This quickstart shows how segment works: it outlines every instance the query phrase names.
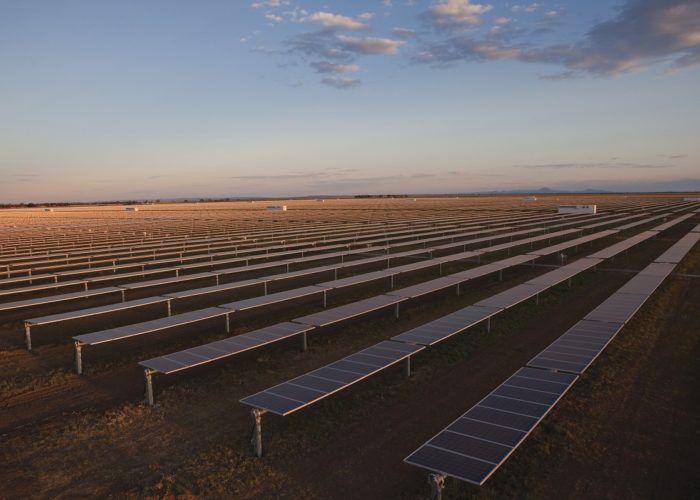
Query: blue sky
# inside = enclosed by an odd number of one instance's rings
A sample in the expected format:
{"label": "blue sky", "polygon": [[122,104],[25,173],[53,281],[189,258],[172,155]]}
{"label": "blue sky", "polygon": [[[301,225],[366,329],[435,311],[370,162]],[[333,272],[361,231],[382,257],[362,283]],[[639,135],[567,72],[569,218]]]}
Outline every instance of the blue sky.
{"label": "blue sky", "polygon": [[509,2],[453,0],[323,2],[292,0],[213,1],[61,1],[3,0],[0,11],[0,202],[90,200],[217,196],[292,196],[315,194],[475,192],[521,188],[700,189],[700,91],[700,3],[695,0],[658,0]]}

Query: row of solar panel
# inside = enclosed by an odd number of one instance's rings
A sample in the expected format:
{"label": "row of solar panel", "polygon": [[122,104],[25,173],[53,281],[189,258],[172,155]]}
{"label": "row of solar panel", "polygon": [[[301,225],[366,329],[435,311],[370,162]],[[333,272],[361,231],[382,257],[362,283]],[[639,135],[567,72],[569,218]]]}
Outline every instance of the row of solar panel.
{"label": "row of solar panel", "polygon": [[[506,259],[480,267],[484,268],[484,272],[475,272],[481,268],[475,268],[449,276],[432,280],[388,293],[291,320],[295,322],[316,327],[324,327],[384,308],[397,305],[409,298],[414,298],[420,295],[440,291],[464,282],[532,260],[540,256],[550,254],[545,250],[539,250],[534,253]],[[170,354],[139,363],[145,368],[167,374],[190,368],[189,364],[172,364]],[[568,241],[568,248],[594,240],[592,235]],[[211,360],[217,360],[240,353],[239,349],[234,349],[226,353],[222,353]],[[595,236],[600,238],[611,235],[612,231],[602,231]],[[479,311],[500,311],[500,308],[479,307]],[[513,241],[511,245],[519,245],[532,239]],[[327,282],[316,286],[325,286],[330,288],[334,282]],[[561,243],[556,245],[558,251],[564,248]],[[310,292],[316,287],[307,287]],[[352,281],[344,281],[344,283],[355,283]],[[368,273],[373,277],[375,273]],[[197,362],[197,366],[203,363]],[[485,250],[494,249],[491,247]]]}
{"label": "row of solar panel", "polygon": [[[601,263],[603,259],[586,257],[544,274],[535,279],[513,287],[477,303],[393,337],[392,341],[415,346],[431,346],[463,331],[556,285],[561,282]],[[362,370],[355,366],[357,359],[355,353],[320,370],[340,365],[356,369],[362,377],[349,377],[344,385],[335,387],[333,391],[321,394],[308,394],[306,398],[286,396],[299,392],[297,379],[291,380],[242,399],[241,402],[252,407],[282,415],[286,415],[299,410],[335,392],[348,387],[366,376]],[[325,318],[324,312],[313,316],[296,319],[292,321],[319,326],[325,326],[318,318]],[[570,247],[593,239],[588,236],[567,242]],[[643,240],[634,236],[627,239],[637,245]],[[564,244],[555,245],[560,251],[567,248]],[[674,223],[679,224],[684,218],[679,216]],[[620,246],[615,243],[614,248],[630,248],[630,246]],[[333,317],[332,310],[325,313]],[[611,231],[600,233],[608,236]],[[662,230],[672,226],[667,224]],[[383,347],[388,344],[382,341]],[[385,363],[384,368],[391,365]]]}
{"label": "row of solar panel", "polygon": [[[675,262],[670,264],[657,260],[649,265],[553,343],[481,401],[406,458],[405,462],[433,472],[479,485],[484,483],[522,442],[631,318],[698,240],[698,233],[691,232],[674,244],[664,255],[673,255]],[[656,229],[662,231],[678,223],[670,221]]]}

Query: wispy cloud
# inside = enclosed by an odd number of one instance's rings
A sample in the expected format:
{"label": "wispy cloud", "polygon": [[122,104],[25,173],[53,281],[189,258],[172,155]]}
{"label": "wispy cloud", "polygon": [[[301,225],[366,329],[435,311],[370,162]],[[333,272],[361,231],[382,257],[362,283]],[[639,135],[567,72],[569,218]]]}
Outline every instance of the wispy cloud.
{"label": "wispy cloud", "polygon": [[341,48],[349,52],[367,55],[390,54],[396,53],[398,49],[403,42],[398,40],[386,38],[372,37],[357,37],[342,35],[338,35],[337,40]]}
{"label": "wispy cloud", "polygon": [[414,38],[417,36],[417,32],[414,30],[406,28],[397,27],[392,29],[392,34],[397,37],[403,40],[409,40]]}
{"label": "wispy cloud", "polygon": [[359,66],[355,64],[345,64],[333,63],[325,61],[315,62],[311,63],[311,67],[315,68],[317,73],[338,73],[355,72],[359,70]]}
{"label": "wispy cloud", "polygon": [[[595,24],[578,43],[535,47],[529,42],[506,44],[502,39],[478,37],[470,33],[453,34],[447,29],[448,38],[427,45],[413,59],[418,62],[427,62],[437,64],[462,60],[469,61],[507,58],[530,63],[558,65],[573,73],[564,73],[568,79],[574,73],[598,76],[613,77],[640,70],[660,62],[670,62],[670,69],[678,69],[700,63],[700,3],[696,0],[626,0],[616,16],[609,20]],[[511,9],[515,12],[532,12],[541,6],[535,3],[527,5],[516,5]],[[448,3],[440,5],[445,12],[439,19],[450,19]],[[469,25],[469,9],[460,17]],[[550,18],[558,16],[559,11],[550,10],[546,13]],[[435,6],[426,11],[426,15],[435,17]],[[474,21],[478,21],[478,13],[474,13]]]}
{"label": "wispy cloud", "polygon": [[[309,15],[301,20],[303,21],[318,24],[328,29],[359,30],[368,28],[367,25],[349,17],[332,13],[320,11]],[[365,17],[364,19],[369,19]]]}
{"label": "wispy cloud", "polygon": [[467,26],[475,26],[481,23],[481,19],[479,16],[491,10],[493,6],[486,4],[473,3],[469,0],[445,0],[428,8],[423,16],[432,24],[439,27],[455,28]]}
{"label": "wispy cloud", "polygon": [[321,83],[325,85],[330,86],[337,89],[350,89],[360,87],[362,84],[361,80],[348,77],[334,76],[326,77],[321,79]]}

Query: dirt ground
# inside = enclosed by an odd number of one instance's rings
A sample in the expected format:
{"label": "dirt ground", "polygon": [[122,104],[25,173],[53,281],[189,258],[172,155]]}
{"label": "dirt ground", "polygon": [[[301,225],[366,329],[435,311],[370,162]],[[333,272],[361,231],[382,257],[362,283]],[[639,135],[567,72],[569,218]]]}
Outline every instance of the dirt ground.
{"label": "dirt ground", "polygon": [[[68,343],[39,346],[32,355],[18,347],[0,351],[0,485],[0,498],[148,497],[267,498],[416,499],[429,497],[425,472],[402,463],[403,458],[483,397],[630,278],[632,274],[611,269],[641,269],[691,226],[686,225],[574,280],[571,288],[560,286],[542,296],[537,306],[531,300],[494,318],[490,334],[480,325],[414,358],[412,376],[406,379],[399,366],[287,418],[263,417],[264,458],[253,458],[250,449],[251,420],[240,399],[502,290],[545,270],[522,268],[508,274],[506,281],[484,280],[460,297],[444,296],[409,309],[397,321],[388,314],[310,338],[310,351],[300,353],[296,343],[282,344],[169,384],[157,383],[157,406],[149,407],[142,402],[143,376],[132,359],[100,362],[88,376],[79,377],[71,372],[72,349]],[[700,279],[683,275],[700,275],[700,247],[696,247],[517,451],[483,488],[448,480],[444,498],[700,498],[700,314]],[[12,335],[17,325],[8,325],[0,336]]]}

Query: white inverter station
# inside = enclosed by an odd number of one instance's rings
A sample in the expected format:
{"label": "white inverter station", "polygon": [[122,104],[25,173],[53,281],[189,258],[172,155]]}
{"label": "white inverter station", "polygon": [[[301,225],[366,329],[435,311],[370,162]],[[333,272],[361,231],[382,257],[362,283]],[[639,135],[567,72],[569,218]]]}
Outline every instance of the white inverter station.
{"label": "white inverter station", "polygon": [[570,214],[597,214],[597,205],[593,204],[594,205],[560,205],[558,209],[558,213],[563,214],[565,213]]}

